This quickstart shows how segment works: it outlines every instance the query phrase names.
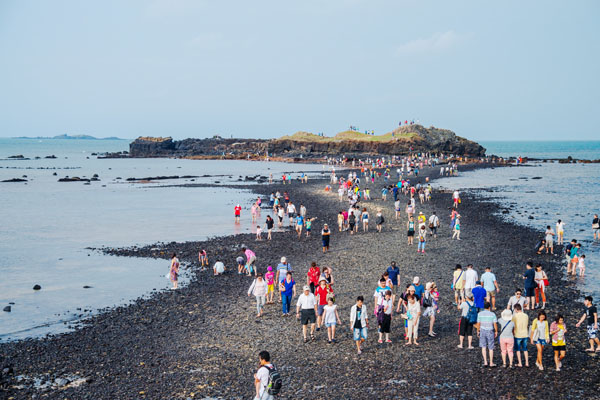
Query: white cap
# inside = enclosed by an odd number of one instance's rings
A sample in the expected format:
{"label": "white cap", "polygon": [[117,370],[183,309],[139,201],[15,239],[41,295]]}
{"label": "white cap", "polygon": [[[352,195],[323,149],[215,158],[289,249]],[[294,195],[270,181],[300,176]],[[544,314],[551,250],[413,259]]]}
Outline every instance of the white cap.
{"label": "white cap", "polygon": [[281,263],[285,263],[286,261],[286,257],[281,257]]}

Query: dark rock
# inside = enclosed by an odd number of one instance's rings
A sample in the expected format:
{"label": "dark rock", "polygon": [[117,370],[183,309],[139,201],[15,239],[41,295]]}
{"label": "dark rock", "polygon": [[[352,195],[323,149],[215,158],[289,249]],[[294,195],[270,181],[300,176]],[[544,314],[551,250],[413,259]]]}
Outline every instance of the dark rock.
{"label": "dark rock", "polygon": [[54,159],[58,158],[54,155],[48,155],[50,156],[46,156],[45,159]]}
{"label": "dark rock", "polygon": [[70,177],[66,176],[65,178],[61,178],[57,181],[60,182],[90,182],[90,179],[77,177]]}
{"label": "dark rock", "polygon": [[39,284],[35,284],[33,287],[33,290],[41,290],[41,286]]}
{"label": "dark rock", "polygon": [[11,306],[5,306],[3,309],[4,312],[11,312]]}
{"label": "dark rock", "polygon": [[22,159],[26,158],[22,155],[12,155],[14,156],[10,156],[7,158],[12,159]]}
{"label": "dark rock", "polygon": [[17,178],[12,178],[14,179],[10,179],[1,181],[2,182],[7,182],[5,183],[14,182],[28,182],[28,180],[27,179]]}
{"label": "dark rock", "polygon": [[84,285],[83,288],[86,289],[92,288],[92,286]]}

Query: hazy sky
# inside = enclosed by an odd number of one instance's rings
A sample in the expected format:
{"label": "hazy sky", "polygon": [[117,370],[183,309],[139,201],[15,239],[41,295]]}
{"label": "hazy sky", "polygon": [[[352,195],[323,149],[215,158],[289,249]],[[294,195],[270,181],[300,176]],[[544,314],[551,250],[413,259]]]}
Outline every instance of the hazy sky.
{"label": "hazy sky", "polygon": [[181,0],[51,1],[1,0],[0,5],[0,136],[50,136],[64,133],[131,138],[139,136],[207,137],[217,134],[245,137],[275,137],[301,130],[331,135],[353,125],[383,134],[397,126],[399,120],[418,119],[421,123],[450,129],[472,140],[545,140],[598,139],[600,135],[600,1],[423,1],[335,0],[269,1]]}

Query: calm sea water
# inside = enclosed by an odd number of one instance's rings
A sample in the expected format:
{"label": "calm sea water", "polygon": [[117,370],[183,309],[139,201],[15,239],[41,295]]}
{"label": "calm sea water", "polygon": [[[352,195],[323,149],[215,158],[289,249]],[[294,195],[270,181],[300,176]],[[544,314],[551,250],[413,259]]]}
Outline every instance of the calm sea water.
{"label": "calm sea water", "polygon": [[[0,232],[0,309],[12,302],[12,312],[0,312],[0,341],[60,332],[69,329],[69,322],[98,309],[125,303],[156,290],[166,289],[171,284],[164,278],[169,263],[161,260],[113,257],[86,250],[86,247],[147,245],[160,241],[182,241],[203,240],[209,237],[252,231],[250,213],[246,210],[240,224],[233,224],[233,208],[238,202],[248,210],[255,196],[245,190],[222,188],[203,188],[151,187],[171,184],[220,182],[224,184],[238,183],[239,176],[273,173],[275,178],[285,171],[312,171],[319,174],[324,168],[320,165],[295,165],[271,162],[182,160],[178,159],[98,159],[90,153],[128,150],[128,141],[0,139],[0,181],[26,176],[27,183],[0,183],[0,218],[2,225]],[[204,178],[162,181],[156,184],[128,183],[125,178],[164,175],[212,175]],[[97,173],[101,181],[86,185],[78,182],[58,183],[57,179],[67,176],[91,177]],[[11,155],[22,155],[32,160],[6,160]],[[31,290],[36,283],[42,286],[41,292]],[[49,155],[55,155],[57,159],[44,159]],[[85,284],[93,288],[84,289]]]}
{"label": "calm sea water", "polygon": [[[583,244],[582,250],[586,257],[586,276],[582,278],[573,278],[584,293],[600,298],[600,242],[593,240],[591,225],[594,214],[600,214],[600,205],[598,201],[600,194],[600,164],[560,164],[556,162],[537,162],[517,167],[488,169],[466,172],[455,178],[439,180],[439,184],[450,189],[472,190],[485,197],[497,201],[501,204],[514,206],[509,213],[501,215],[511,221],[539,230],[540,240],[548,224],[554,229],[558,218],[565,222],[565,239],[569,241],[574,238]],[[534,144],[523,142],[496,142],[496,146],[486,146],[490,151],[500,155],[520,155],[539,158],[563,158],[567,154],[575,158],[600,159],[600,142],[538,142]],[[468,233],[468,221],[464,221],[464,234]],[[532,243],[532,252],[536,243]]]}
{"label": "calm sea water", "polygon": [[600,159],[600,141],[577,141],[490,141],[480,142],[486,149],[487,155],[495,155],[503,157],[518,156],[542,159],[555,159],[571,157],[577,159],[584,159],[593,160]]}

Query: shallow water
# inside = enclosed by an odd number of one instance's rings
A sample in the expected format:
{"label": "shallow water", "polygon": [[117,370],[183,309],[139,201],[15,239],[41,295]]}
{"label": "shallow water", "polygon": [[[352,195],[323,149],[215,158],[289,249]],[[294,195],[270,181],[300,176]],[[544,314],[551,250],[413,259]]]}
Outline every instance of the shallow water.
{"label": "shallow water", "polygon": [[[269,175],[280,176],[285,171],[310,171],[320,175],[324,168],[320,165],[296,165],[272,162],[183,160],[177,159],[97,159],[90,153],[128,150],[128,141],[48,140],[0,139],[0,180],[19,178],[26,174],[27,183],[0,183],[0,218],[2,225],[0,232],[0,273],[0,308],[12,303],[12,312],[0,312],[0,341],[61,332],[69,328],[69,322],[102,308],[129,302],[156,289],[160,290],[171,286],[164,276],[168,270],[169,261],[135,258],[112,257],[85,249],[89,247],[122,247],[151,244],[160,241],[196,241],[211,237],[251,231],[252,226],[249,209],[255,198],[248,190],[213,187],[155,187],[191,183],[207,183],[238,184],[238,176]],[[176,179],[147,184],[125,182],[128,177],[210,175],[204,178]],[[80,182],[57,182],[58,178],[73,176],[90,178],[97,173],[101,181],[85,185]],[[233,207],[238,203],[244,207],[241,224],[233,224]],[[32,160],[6,160],[8,156],[21,154]],[[41,292],[31,290],[36,283],[42,286]],[[57,159],[43,159],[48,155],[56,155]],[[266,215],[263,210],[261,225]]]}
{"label": "shallow water", "polygon": [[[504,206],[513,205],[508,214],[502,214],[506,219],[539,230],[541,239],[548,224],[554,230],[558,218],[565,222],[565,242],[575,238],[581,243],[583,252],[586,256],[586,276],[582,278],[574,278],[582,292],[600,298],[600,241],[593,241],[591,225],[594,214],[600,214],[598,199],[600,195],[600,164],[561,164],[549,162],[547,163],[531,163],[520,167],[487,169],[465,172],[458,177],[439,179],[438,184],[449,189],[460,188],[464,190],[472,190],[486,198],[494,199]],[[463,220],[461,226],[466,231],[462,232],[468,235],[468,220]],[[531,243],[532,253],[536,243]]]}

